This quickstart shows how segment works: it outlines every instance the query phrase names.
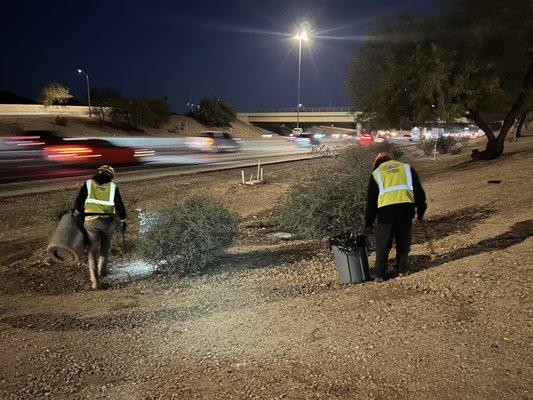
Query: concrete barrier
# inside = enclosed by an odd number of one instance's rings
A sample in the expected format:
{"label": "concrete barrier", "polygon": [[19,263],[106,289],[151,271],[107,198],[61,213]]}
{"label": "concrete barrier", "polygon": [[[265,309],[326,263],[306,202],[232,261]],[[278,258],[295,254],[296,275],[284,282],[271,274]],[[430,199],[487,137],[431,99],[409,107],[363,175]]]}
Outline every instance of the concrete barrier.
{"label": "concrete barrier", "polygon": [[10,116],[19,115],[72,115],[85,117],[89,117],[89,107],[85,106],[53,106],[45,107],[41,104],[0,104],[0,115],[6,115]]}

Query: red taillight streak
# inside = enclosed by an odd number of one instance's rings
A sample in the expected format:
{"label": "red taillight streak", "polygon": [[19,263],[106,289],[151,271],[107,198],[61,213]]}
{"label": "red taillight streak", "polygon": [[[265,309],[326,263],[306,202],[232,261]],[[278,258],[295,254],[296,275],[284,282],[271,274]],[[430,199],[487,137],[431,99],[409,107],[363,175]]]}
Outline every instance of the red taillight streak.
{"label": "red taillight streak", "polygon": [[46,146],[45,151],[67,155],[70,154],[88,153],[92,153],[93,151],[92,149],[85,147],[70,146],[66,147],[64,146],[60,146],[62,147],[47,147]]}

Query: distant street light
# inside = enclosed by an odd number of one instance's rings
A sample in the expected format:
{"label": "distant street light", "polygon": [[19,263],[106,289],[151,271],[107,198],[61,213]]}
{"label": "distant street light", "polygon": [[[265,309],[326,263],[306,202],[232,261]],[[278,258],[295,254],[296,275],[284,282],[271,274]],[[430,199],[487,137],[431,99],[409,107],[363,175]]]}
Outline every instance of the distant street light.
{"label": "distant street light", "polygon": [[294,36],[294,39],[298,40],[299,49],[298,56],[298,93],[297,98],[298,96],[297,103],[297,122],[296,129],[299,130],[299,120],[301,104],[301,68],[302,58],[301,59],[302,52],[302,41],[308,41],[309,39],[308,33],[308,29],[303,29],[304,25],[310,25],[307,23],[301,25],[300,31]]}
{"label": "distant street light", "polygon": [[87,92],[87,98],[89,110],[89,117],[91,117],[91,113],[90,96],[90,88],[89,75],[83,70],[78,68],[77,70],[78,74],[85,74],[86,78]]}

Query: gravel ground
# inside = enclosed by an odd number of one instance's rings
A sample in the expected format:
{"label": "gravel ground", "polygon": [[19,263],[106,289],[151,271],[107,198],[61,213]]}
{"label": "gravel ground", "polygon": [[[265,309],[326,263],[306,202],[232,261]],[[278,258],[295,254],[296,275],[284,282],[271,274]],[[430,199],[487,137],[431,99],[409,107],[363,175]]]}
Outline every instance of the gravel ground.
{"label": "gravel ground", "polygon": [[[266,238],[274,229],[268,220],[268,209],[309,166],[327,160],[316,160],[268,168],[268,184],[251,188],[239,187],[237,170],[121,187],[132,208],[148,210],[163,206],[182,193],[204,191],[223,198],[231,208],[243,216],[235,244],[208,275],[180,279],[164,273],[130,283],[110,283],[109,290],[90,292],[84,266],[61,266],[42,260],[47,238],[54,224],[39,196],[0,201],[0,214],[8,228],[0,237],[3,251],[0,269],[0,399],[52,398],[57,399],[495,399],[533,399],[531,275],[533,216],[530,207],[532,180],[527,167],[531,165],[533,140],[526,138],[512,144],[504,158],[486,163],[465,163],[467,155],[441,157],[435,162],[410,155],[423,180],[429,199],[429,233],[437,256],[431,256],[424,231],[416,227],[411,262],[416,273],[379,284],[339,285],[334,264],[325,244],[302,240],[273,241]],[[126,260],[117,247],[114,251],[115,260]],[[499,186],[486,183],[489,179],[501,179]],[[30,242],[25,246],[13,247],[20,241]],[[13,204],[21,211],[15,216]]]}

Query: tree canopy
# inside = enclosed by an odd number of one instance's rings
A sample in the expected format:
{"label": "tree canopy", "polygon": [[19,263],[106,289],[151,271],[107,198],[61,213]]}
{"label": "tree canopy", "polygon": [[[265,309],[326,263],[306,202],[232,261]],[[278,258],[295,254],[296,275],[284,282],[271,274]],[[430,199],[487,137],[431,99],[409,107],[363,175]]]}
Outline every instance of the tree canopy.
{"label": "tree canopy", "polygon": [[99,122],[100,126],[109,121],[114,107],[118,107],[122,104],[124,104],[124,99],[120,92],[116,90],[108,88],[95,88],[90,91],[92,102],[91,113]]}
{"label": "tree canopy", "polygon": [[437,16],[398,17],[393,20],[385,21],[357,50],[347,67],[348,78],[346,92],[354,111],[361,111],[360,119],[375,126],[392,127],[410,127],[436,121],[453,122],[460,118],[467,118],[479,126],[487,136],[488,142],[485,151],[475,154],[481,158],[497,158],[503,151],[504,139],[512,126],[528,104],[533,82],[533,11],[531,2],[527,0],[517,0],[510,3],[499,0],[451,0],[446,3],[446,9]]}
{"label": "tree canopy", "polygon": [[190,111],[189,115],[208,126],[221,127],[226,127],[236,120],[236,112],[232,105],[227,101],[223,99],[210,99],[206,97],[200,101],[198,108]]}
{"label": "tree canopy", "polygon": [[39,99],[42,104],[46,107],[53,105],[64,105],[73,97],[70,93],[69,89],[63,85],[58,82],[51,82],[46,84],[41,91]]}
{"label": "tree canopy", "polygon": [[138,129],[144,127],[153,128],[157,128],[164,123],[169,122],[171,114],[169,106],[162,100],[149,98],[136,98],[131,100],[125,99],[121,100],[113,106],[110,117],[113,122],[118,125],[128,129]]}

